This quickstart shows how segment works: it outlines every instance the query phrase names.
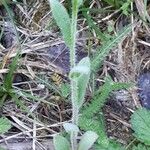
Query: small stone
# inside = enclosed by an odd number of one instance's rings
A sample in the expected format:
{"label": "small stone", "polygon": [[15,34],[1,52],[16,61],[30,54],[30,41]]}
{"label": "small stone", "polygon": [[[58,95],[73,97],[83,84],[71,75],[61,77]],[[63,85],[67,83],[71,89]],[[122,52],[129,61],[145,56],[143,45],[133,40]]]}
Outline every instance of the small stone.
{"label": "small stone", "polygon": [[138,81],[139,93],[138,91],[139,96],[142,106],[148,109],[150,109],[150,73],[144,73],[140,75]]}

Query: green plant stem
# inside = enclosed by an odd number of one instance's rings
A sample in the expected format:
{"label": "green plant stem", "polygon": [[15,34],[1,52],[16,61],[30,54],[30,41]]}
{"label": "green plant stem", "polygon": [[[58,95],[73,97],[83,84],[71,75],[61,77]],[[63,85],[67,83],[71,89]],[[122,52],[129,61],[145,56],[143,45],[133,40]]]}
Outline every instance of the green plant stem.
{"label": "green plant stem", "polygon": [[[76,81],[72,80],[71,81],[71,88],[72,92],[71,93],[72,107],[72,123],[76,125],[78,125],[78,118],[79,108],[77,102],[77,85]],[[72,150],[76,150],[77,142],[77,134],[71,133],[70,139],[71,141]]]}
{"label": "green plant stem", "polygon": [[78,102],[77,95],[77,82],[73,80],[71,81],[72,91],[71,97],[72,95],[71,100],[72,98],[72,120],[73,124],[78,125],[78,117],[79,109],[78,104],[77,100]]}
{"label": "green plant stem", "polygon": [[70,134],[71,144],[71,150],[77,150],[77,141],[76,136],[77,138],[77,133],[73,132]]}
{"label": "green plant stem", "polygon": [[3,95],[0,101],[0,109],[1,109],[3,105],[5,100],[7,99],[5,98],[9,95],[7,93]]}
{"label": "green plant stem", "polygon": [[[71,43],[70,52],[70,56],[71,70],[74,66],[75,68],[76,58],[76,54],[75,50],[76,38],[77,22],[78,6],[78,0],[72,0],[72,14],[71,31]],[[71,81],[71,92],[72,108],[72,123],[76,125],[78,125],[78,117],[79,109],[77,103],[78,99],[76,98],[78,97],[77,94],[77,87],[78,89],[76,81],[72,80]],[[77,134],[73,133],[72,132],[70,137],[72,150],[76,150],[77,144]]]}
{"label": "green plant stem", "polygon": [[70,59],[71,67],[72,69],[75,65],[76,59],[75,51],[76,37],[77,20],[78,6],[78,0],[72,0],[72,14],[71,29],[71,40],[70,55]]}

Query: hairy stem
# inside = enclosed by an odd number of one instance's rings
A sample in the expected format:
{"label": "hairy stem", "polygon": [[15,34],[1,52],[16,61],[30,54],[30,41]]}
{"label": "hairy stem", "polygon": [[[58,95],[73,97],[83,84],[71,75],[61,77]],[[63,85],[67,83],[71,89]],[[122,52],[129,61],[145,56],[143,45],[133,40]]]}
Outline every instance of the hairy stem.
{"label": "hairy stem", "polygon": [[[72,14],[71,31],[71,40],[70,57],[71,69],[77,64],[75,64],[76,62],[76,52],[75,48],[76,42],[76,32],[77,21],[78,5],[78,0],[72,0]],[[77,100],[78,95],[77,91],[78,85],[77,87],[77,82],[73,80],[71,80],[71,92],[72,108],[72,123],[76,125],[78,125],[78,115],[79,109],[77,104],[78,98]],[[76,150],[77,148],[77,134],[73,132],[70,137],[71,137],[71,140],[72,150]]]}
{"label": "hairy stem", "polygon": [[77,19],[78,7],[78,0],[72,0],[72,14],[71,29],[71,43],[70,54],[70,58],[71,68],[73,68],[75,66],[76,58],[75,46],[76,42],[76,32],[77,28],[76,30],[77,23]]}
{"label": "hairy stem", "polygon": [[[78,125],[78,116],[79,110],[77,102],[78,98],[77,100],[77,85],[76,81],[72,80],[71,81],[71,87],[72,93],[71,91],[72,106],[72,123],[76,125]],[[72,150],[76,150],[77,144],[77,134],[76,134],[73,132],[72,131],[70,138],[71,136],[71,140]]]}

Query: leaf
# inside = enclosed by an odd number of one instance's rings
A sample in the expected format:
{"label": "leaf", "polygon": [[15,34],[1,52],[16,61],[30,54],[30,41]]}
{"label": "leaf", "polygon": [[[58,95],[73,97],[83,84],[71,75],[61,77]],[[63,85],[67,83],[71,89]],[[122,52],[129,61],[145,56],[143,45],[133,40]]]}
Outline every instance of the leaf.
{"label": "leaf", "polygon": [[88,118],[87,118],[83,116],[82,115],[79,119],[79,126],[82,130],[86,131],[90,131],[89,130],[94,132],[98,134],[99,138],[97,139],[97,143],[104,147],[107,147],[109,143],[109,142],[106,131],[104,122],[104,118],[102,114],[97,121],[94,117]]}
{"label": "leaf", "polygon": [[[61,96],[65,98],[66,98],[69,96],[70,92],[70,87],[69,83],[62,83],[60,87],[61,92]],[[65,100],[66,100],[67,99],[65,99]]]}
{"label": "leaf", "polygon": [[66,132],[69,133],[74,132],[78,133],[79,131],[79,129],[77,125],[70,123],[64,123],[63,126]]}
{"label": "leaf", "polygon": [[143,109],[139,109],[135,111],[131,117],[131,118],[130,122],[131,120],[132,129],[134,130],[134,134],[138,140],[139,140],[145,144],[148,145],[150,145],[150,111],[145,109],[146,108],[141,108]]}
{"label": "leaf", "polygon": [[63,39],[64,37],[65,42],[70,49],[71,41],[71,22],[68,14],[67,11],[63,5],[57,0],[49,0],[53,16],[56,21],[56,22],[60,29],[62,34],[63,34]]}
{"label": "leaf", "polygon": [[89,28],[91,31],[92,33],[94,29],[96,35],[100,40],[101,38],[102,44],[105,40],[105,43],[108,39],[105,35],[95,23],[93,19],[92,19],[90,14],[88,12],[90,11],[84,12],[85,11],[82,12],[84,16],[85,17],[88,24]]}
{"label": "leaf", "polygon": [[66,138],[62,137],[64,136],[56,135],[53,140],[54,144],[55,150],[70,150],[71,149],[70,146],[69,142]]}
{"label": "leaf", "polygon": [[148,147],[140,143],[140,145],[139,143],[136,147],[135,144],[132,149],[133,150],[150,150],[150,147]]}
{"label": "leaf", "polygon": [[7,92],[9,92],[11,90],[12,86],[13,79],[13,75],[16,70],[17,69],[20,56],[19,53],[15,56],[15,57],[12,62],[9,66],[9,71],[5,77],[4,80],[4,87]]}
{"label": "leaf", "polygon": [[132,86],[128,83],[114,82],[113,82],[111,78],[108,75],[105,79],[105,83],[100,87],[100,89],[95,92],[95,94],[92,99],[90,104],[86,105],[82,110],[82,114],[87,117],[90,118],[92,118],[93,117],[95,113],[99,112],[102,107],[103,107],[109,96],[112,91],[116,91],[122,89],[126,89]]}
{"label": "leaf", "polygon": [[125,150],[125,147],[123,146],[120,145],[122,144],[115,142],[117,141],[111,140],[110,140],[108,145],[104,147],[103,145],[97,144],[94,145],[95,150]]}
{"label": "leaf", "polygon": [[78,0],[78,7],[79,7],[83,4],[83,0]]}
{"label": "leaf", "polygon": [[128,25],[128,26],[122,29],[118,34],[118,36],[113,38],[114,39],[109,40],[104,44],[103,44],[102,48],[101,46],[97,52],[96,51],[95,58],[94,56],[91,63],[91,67],[94,72],[96,72],[99,68],[100,66],[101,68],[102,62],[109,53],[112,48],[118,44],[116,43],[119,43],[122,38],[124,38],[127,34],[131,32],[131,25]]}
{"label": "leaf", "polygon": [[0,150],[6,150],[4,148],[0,147]]}
{"label": "leaf", "polygon": [[82,59],[71,71],[69,75],[70,79],[75,81],[77,84],[77,98],[78,102],[77,103],[78,107],[81,107],[84,101],[84,97],[86,90],[87,85],[89,81],[90,75],[90,61],[89,57],[86,57]]}
{"label": "leaf", "polygon": [[3,134],[7,132],[11,127],[11,126],[10,122],[7,118],[3,117],[1,118],[0,119],[0,134]]}
{"label": "leaf", "polygon": [[87,131],[82,137],[79,143],[79,145],[78,150],[89,150],[92,146],[98,137],[98,136],[95,132],[91,131]]}
{"label": "leaf", "polygon": [[[106,131],[105,127],[104,118],[102,111],[102,107],[103,107],[108,98],[110,93],[114,90],[116,91],[117,90],[125,88],[125,89],[131,87],[131,85],[127,83],[114,82],[108,75],[105,79],[105,83],[101,86],[99,90],[96,91],[94,96],[90,103],[86,105],[82,108],[81,113],[83,115],[80,115],[79,120],[79,126],[81,129],[86,131],[91,130],[97,133],[99,137],[97,141],[101,146],[106,147],[110,144],[109,143],[107,135],[105,131]],[[99,116],[94,114],[100,114]]]}
{"label": "leaf", "polygon": [[[121,8],[120,7],[122,1],[118,0],[103,0],[110,5],[111,5],[117,8]],[[117,2],[116,3],[116,1],[117,1]]]}

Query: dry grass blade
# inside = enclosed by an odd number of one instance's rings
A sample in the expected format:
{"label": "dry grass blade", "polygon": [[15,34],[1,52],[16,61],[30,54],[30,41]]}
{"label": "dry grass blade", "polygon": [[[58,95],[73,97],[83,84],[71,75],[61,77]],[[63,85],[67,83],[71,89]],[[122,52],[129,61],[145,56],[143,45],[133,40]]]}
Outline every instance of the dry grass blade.
{"label": "dry grass blade", "polygon": [[144,1],[142,0],[135,0],[135,3],[137,7],[139,15],[140,15],[142,18],[145,14],[144,10],[145,12]]}

